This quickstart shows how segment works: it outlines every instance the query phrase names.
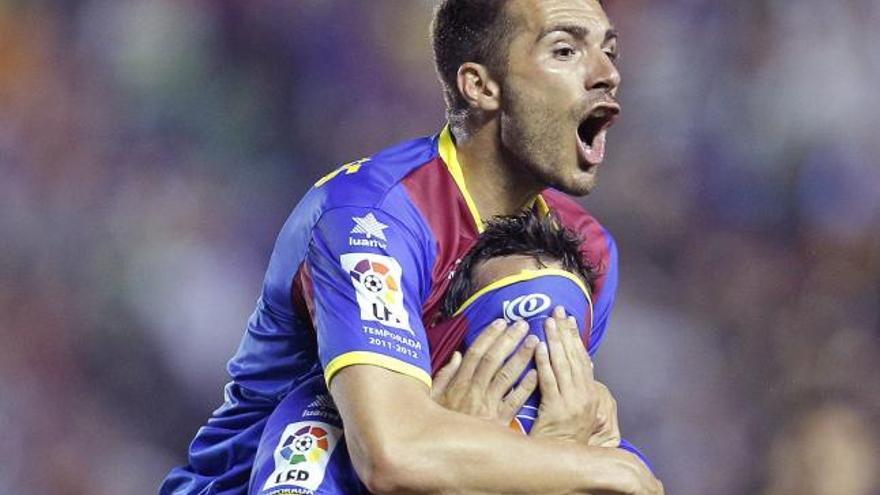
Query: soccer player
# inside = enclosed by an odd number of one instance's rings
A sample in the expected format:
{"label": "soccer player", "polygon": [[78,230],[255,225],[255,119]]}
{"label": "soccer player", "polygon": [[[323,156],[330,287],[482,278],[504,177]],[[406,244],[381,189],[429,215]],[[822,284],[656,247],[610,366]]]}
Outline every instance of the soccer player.
{"label": "soccer player", "polygon": [[[580,240],[571,232],[558,226],[552,217],[526,212],[517,216],[498,217],[490,221],[474,247],[459,264],[444,300],[443,311],[453,325],[464,329],[464,347],[487,348],[498,339],[497,333],[482,331],[496,319],[527,322],[530,336],[524,345],[504,364],[517,339],[509,339],[494,346],[501,354],[481,374],[475,366],[462,366],[459,357],[435,375],[433,398],[448,408],[508,425],[523,433],[554,427],[552,415],[538,415],[539,394],[528,395],[535,386],[518,387],[511,395],[528,392],[510,401],[501,400],[514,379],[522,375],[538,341],[545,341],[554,347],[553,359],[543,345],[537,356],[540,373],[530,371],[527,375],[533,383],[539,375],[543,393],[558,394],[560,389],[557,378],[569,378],[581,388],[605,387],[592,379],[592,366],[583,366],[583,374],[562,373],[560,358],[589,361],[583,347],[588,341],[590,354],[596,353],[603,335],[592,333],[592,314],[591,287],[595,272],[579,255]],[[265,495],[282,493],[347,494],[367,493],[354,470],[342,434],[343,424],[322,380],[318,378],[288,395],[270,417],[258,449],[250,490],[250,495]],[[607,390],[594,393],[605,399],[600,411],[589,416],[601,419],[593,423],[587,444],[606,447],[621,447],[646,460],[630,443],[621,440],[617,424],[616,405]],[[468,353],[466,360],[485,363],[483,354]],[[501,379],[485,380],[485,386],[474,386],[481,376]],[[568,308],[571,316],[565,317],[563,308]]]}
{"label": "soccer player", "polygon": [[[597,270],[578,255],[582,239],[564,227],[551,215],[540,216],[528,211],[514,216],[497,217],[491,221],[476,244],[457,267],[444,300],[443,311],[453,326],[464,327],[464,346],[468,347],[482,337],[493,318],[528,322],[531,343],[544,342],[536,356],[541,393],[558,394],[565,385],[557,382],[567,376],[558,369],[557,356],[566,355],[569,360],[585,362],[582,375],[570,374],[580,388],[599,388],[593,393],[606,402],[600,405],[589,440],[590,445],[622,448],[633,453],[648,465],[647,459],[631,443],[621,439],[617,422],[616,403],[604,385],[594,379],[591,357],[596,353],[604,337],[604,328],[594,327],[593,298]],[[527,434],[548,421],[539,416],[540,393],[536,392],[523,403],[509,423],[515,429]],[[468,373],[456,373],[458,367],[446,366],[437,376],[435,388],[443,389],[436,394],[448,395],[455,401],[462,393],[445,392],[465,388],[473,376]],[[459,405],[440,399],[441,404],[458,411],[472,413]],[[508,372],[521,372],[518,364],[506,365]],[[499,402],[497,395],[494,400],[506,414],[508,403]],[[554,348],[551,353],[544,345]],[[503,413],[499,419],[508,420]],[[582,353],[585,346],[589,354]]]}
{"label": "soccer player", "polygon": [[319,375],[325,380],[342,419],[354,468],[371,492],[588,493],[592,492],[655,493],[662,489],[639,460],[620,450],[578,445],[556,439],[516,437],[503,429],[486,428],[483,421],[438,406],[430,397],[432,369],[447,361],[464,337],[439,324],[440,304],[456,261],[473,245],[487,218],[533,208],[545,214],[552,207],[563,224],[584,238],[583,256],[600,269],[596,284],[594,326],[602,330],[607,323],[617,283],[616,250],[610,236],[598,222],[564,194],[584,195],[593,188],[604,156],[607,130],[620,110],[615,100],[620,78],[616,68],[617,36],[598,0],[444,0],[437,9],[434,25],[434,52],[447,102],[449,124],[437,136],[409,141],[340,168],[319,181],[299,203],[281,231],[269,264],[262,293],[236,356],[230,361],[226,400],[191,443],[188,465],[171,472],[159,492],[163,494],[244,494],[258,442],[268,416],[285,396]]}

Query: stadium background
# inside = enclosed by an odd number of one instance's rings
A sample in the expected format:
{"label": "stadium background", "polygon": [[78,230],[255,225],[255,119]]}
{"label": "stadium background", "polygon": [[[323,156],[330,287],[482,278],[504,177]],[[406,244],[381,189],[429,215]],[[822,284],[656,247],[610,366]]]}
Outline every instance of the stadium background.
{"label": "stadium background", "polygon": [[[233,353],[254,302],[275,234],[300,195],[329,168],[409,137],[433,133],[442,125],[442,104],[426,38],[431,1],[2,0],[0,9],[0,494],[152,494],[166,471],[183,459],[194,430],[221,400],[225,360]],[[611,11],[623,34],[624,117],[611,135],[610,160],[603,166],[601,186],[585,203],[616,234],[621,250],[622,285],[610,336],[598,362],[599,375],[618,395],[624,432],[651,456],[670,494],[876,494],[880,372],[880,95],[880,3],[873,0],[736,0],[612,1]]]}

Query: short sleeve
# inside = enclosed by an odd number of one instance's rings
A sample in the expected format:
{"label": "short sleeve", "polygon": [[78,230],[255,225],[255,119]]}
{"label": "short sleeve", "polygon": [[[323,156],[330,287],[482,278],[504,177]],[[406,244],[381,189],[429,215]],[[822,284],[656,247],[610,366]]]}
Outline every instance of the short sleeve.
{"label": "short sleeve", "polygon": [[314,229],[306,260],[307,278],[307,297],[317,336],[319,357],[328,386],[336,373],[347,366],[362,364],[378,366],[416,378],[430,387],[431,381],[430,354],[425,330],[421,318],[422,295],[427,293],[430,269],[421,243],[406,225],[380,209],[345,207],[324,212]]}

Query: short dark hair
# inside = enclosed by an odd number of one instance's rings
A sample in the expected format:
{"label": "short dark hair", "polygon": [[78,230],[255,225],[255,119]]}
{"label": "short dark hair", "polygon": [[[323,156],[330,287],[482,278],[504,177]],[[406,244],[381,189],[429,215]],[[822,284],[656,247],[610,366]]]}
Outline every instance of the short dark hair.
{"label": "short dark hair", "polygon": [[481,263],[492,258],[513,255],[530,255],[540,264],[555,261],[561,263],[563,269],[579,276],[593,291],[597,275],[596,268],[585,260],[580,250],[583,240],[576,234],[563,226],[555,215],[543,215],[533,210],[529,210],[517,215],[496,217],[490,221],[474,246],[464,257],[456,268],[452,280],[443,300],[442,313],[447,317],[453,315],[465,301],[481,288],[475,286],[475,269]]}
{"label": "short dark hair", "polygon": [[[479,63],[487,66],[498,77],[503,77],[506,72],[510,36],[514,30],[515,21],[505,8],[510,0],[442,0],[435,11],[432,27],[433,47],[436,69],[444,88],[447,111],[451,117],[467,109],[467,103],[459,92],[457,85],[457,73],[461,65],[467,62]],[[598,0],[600,6],[605,7],[605,0]]]}
{"label": "short dark hair", "polygon": [[504,72],[507,59],[507,43],[511,30],[511,23],[505,10],[508,0],[443,0],[436,9],[432,25],[433,46],[436,68],[444,89],[448,112],[452,114],[467,109],[467,103],[460,94],[457,87],[457,73],[461,65],[467,62],[484,64],[499,75]]}

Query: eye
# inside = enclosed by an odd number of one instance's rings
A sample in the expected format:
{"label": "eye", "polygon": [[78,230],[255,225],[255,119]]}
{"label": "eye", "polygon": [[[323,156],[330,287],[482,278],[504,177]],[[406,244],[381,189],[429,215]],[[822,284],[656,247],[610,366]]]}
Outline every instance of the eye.
{"label": "eye", "polygon": [[611,41],[605,46],[603,51],[606,55],[612,62],[616,62],[620,56],[620,52],[617,41],[616,39]]}
{"label": "eye", "polygon": [[576,55],[576,51],[573,47],[569,46],[560,46],[555,48],[553,52],[554,57],[561,60],[567,60],[572,58]]}

